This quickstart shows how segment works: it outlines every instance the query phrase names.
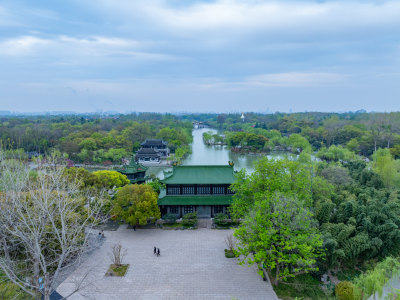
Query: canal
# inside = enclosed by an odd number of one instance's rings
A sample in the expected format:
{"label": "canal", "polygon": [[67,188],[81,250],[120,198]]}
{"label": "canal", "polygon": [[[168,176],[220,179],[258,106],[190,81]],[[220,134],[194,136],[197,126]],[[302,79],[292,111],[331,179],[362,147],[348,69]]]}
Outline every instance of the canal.
{"label": "canal", "polygon": [[[202,136],[204,132],[210,132],[217,133],[217,130],[208,128],[204,128],[200,129],[193,129],[192,136],[193,134],[192,153],[181,163],[184,165],[227,165],[229,160],[234,162],[234,169],[237,171],[243,168],[248,172],[253,172],[253,163],[262,157],[261,155],[245,154],[232,153],[227,146],[221,146],[217,145],[213,146],[209,146],[204,143]],[[150,167],[147,172],[147,175],[154,174],[160,178],[163,178],[163,170],[169,169],[165,167]],[[286,154],[268,154],[268,158],[283,158]]]}

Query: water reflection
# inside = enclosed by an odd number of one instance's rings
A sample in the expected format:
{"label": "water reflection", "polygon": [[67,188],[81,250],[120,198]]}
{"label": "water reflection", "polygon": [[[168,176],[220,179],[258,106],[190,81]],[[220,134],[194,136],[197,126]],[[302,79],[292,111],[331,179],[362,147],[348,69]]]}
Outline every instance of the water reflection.
{"label": "water reflection", "polygon": [[[259,155],[244,154],[232,153],[227,146],[208,146],[204,144],[202,136],[204,132],[210,132],[217,133],[217,130],[208,128],[203,128],[201,129],[194,129],[192,133],[193,134],[192,153],[183,161],[182,165],[227,165],[229,161],[233,161],[235,170],[239,170],[245,168],[247,172],[253,172],[253,166],[255,161],[259,160],[263,156]],[[163,179],[163,170],[168,169],[164,167],[150,167],[147,172],[147,175],[153,174]],[[288,155],[286,154],[271,154],[267,157],[272,158],[280,159]]]}

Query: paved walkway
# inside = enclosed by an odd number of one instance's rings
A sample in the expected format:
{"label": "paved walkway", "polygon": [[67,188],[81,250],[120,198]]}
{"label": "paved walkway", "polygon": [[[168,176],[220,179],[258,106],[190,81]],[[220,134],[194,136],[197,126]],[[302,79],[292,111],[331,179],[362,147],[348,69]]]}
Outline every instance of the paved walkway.
{"label": "paved walkway", "polygon": [[[207,229],[189,230],[171,230],[145,229],[133,231],[121,226],[117,232],[106,232],[106,242],[83,264],[58,287],[58,292],[64,296],[68,295],[75,287],[80,278],[87,275],[83,284],[84,288],[69,299],[176,299],[277,299],[272,287],[262,280],[256,271],[255,267],[243,266],[238,265],[236,259],[227,259],[224,255],[225,244],[224,239],[231,230],[211,230]],[[125,277],[108,277],[104,276],[111,262],[109,256],[111,245],[119,241],[128,252],[123,262],[131,264]],[[159,247],[161,251],[161,257],[153,256],[153,246]]]}

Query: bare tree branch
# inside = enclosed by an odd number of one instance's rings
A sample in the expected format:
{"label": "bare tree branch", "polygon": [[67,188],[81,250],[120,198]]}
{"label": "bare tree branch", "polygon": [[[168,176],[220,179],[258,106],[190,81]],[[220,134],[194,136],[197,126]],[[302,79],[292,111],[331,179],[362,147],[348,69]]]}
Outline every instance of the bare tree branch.
{"label": "bare tree branch", "polygon": [[69,179],[64,175],[64,167],[55,167],[60,165],[56,157],[50,157],[46,164],[39,163],[42,167],[33,172],[28,166],[17,160],[4,160],[0,152],[0,268],[10,280],[27,293],[33,296],[43,294],[45,300],[47,300],[56,287],[56,283],[61,271],[78,261],[88,251],[97,245],[92,237],[91,228],[103,220],[101,208],[105,198],[105,193],[82,190],[79,181]]}

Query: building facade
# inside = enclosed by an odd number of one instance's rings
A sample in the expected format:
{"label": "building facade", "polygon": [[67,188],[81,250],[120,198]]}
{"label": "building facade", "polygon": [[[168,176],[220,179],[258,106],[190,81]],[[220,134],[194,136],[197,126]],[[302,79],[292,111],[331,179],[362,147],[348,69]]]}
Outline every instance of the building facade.
{"label": "building facade", "polygon": [[167,145],[169,144],[161,139],[147,139],[145,142],[141,143],[142,150],[143,149],[153,149],[157,152],[159,152],[162,158],[167,158],[170,152],[170,151]]}
{"label": "building facade", "polygon": [[136,153],[135,157],[135,161],[141,163],[156,162],[160,162],[161,160],[161,153],[152,148],[140,148]]}
{"label": "building facade", "polygon": [[229,188],[234,181],[234,173],[233,164],[225,166],[224,165],[186,166],[178,166],[174,167],[172,172],[166,174],[166,178],[162,181],[166,187],[160,194],[158,201],[162,215],[169,214],[174,214],[179,218],[188,213],[197,212],[198,218],[211,218],[220,213],[228,213],[227,208],[232,202],[232,197],[233,193]]}

